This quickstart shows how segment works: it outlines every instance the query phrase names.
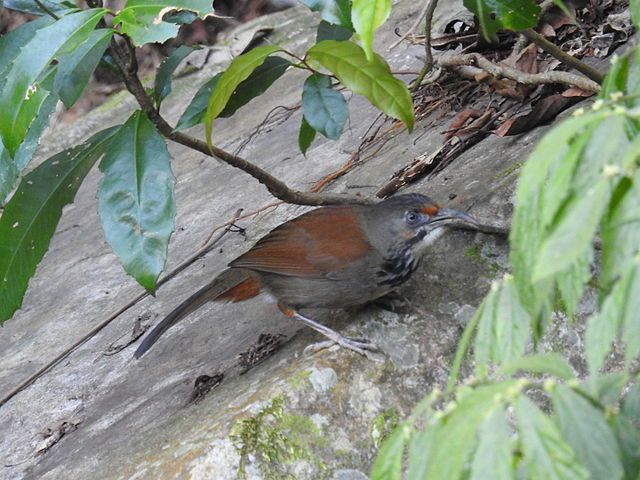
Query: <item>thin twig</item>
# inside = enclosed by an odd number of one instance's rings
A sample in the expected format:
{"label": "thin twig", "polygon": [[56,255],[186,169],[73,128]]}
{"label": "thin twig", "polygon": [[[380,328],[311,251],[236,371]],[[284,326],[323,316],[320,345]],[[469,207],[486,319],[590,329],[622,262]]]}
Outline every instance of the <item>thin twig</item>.
{"label": "thin twig", "polygon": [[438,0],[428,0],[426,5],[425,22],[425,61],[422,70],[411,86],[411,90],[414,91],[419,88],[427,73],[431,71],[434,63],[431,48],[431,28],[433,15],[438,2]]}
{"label": "thin twig", "polygon": [[[293,113],[301,108],[301,101],[295,105],[289,107],[282,105],[277,106],[270,110],[260,124],[250,132],[233,153],[235,155],[239,155],[246,146],[252,142],[255,137],[261,133],[264,128],[271,127],[275,125],[278,125],[288,120]],[[282,110],[285,112],[276,119],[276,113],[278,113]]]}
{"label": "thin twig", "polygon": [[214,234],[219,230],[223,228],[228,228],[233,225],[240,220],[252,217],[270,208],[276,208],[285,202],[279,201],[273,201],[257,209],[251,211],[247,213],[242,213],[240,211],[231,219],[223,223],[218,225],[212,229],[204,243],[203,241],[202,249],[206,248]]}
{"label": "thin twig", "polygon": [[39,0],[34,0],[38,7],[44,12],[51,17],[56,20],[60,19],[61,18],[57,15]]}
{"label": "thin twig", "polygon": [[420,24],[427,13],[429,6],[430,0],[426,0],[424,5],[418,16],[414,22],[406,32],[395,42],[386,50],[390,51],[395,48],[410,35],[413,33]]}
{"label": "thin twig", "polygon": [[562,84],[579,87],[584,90],[596,92],[600,90],[600,85],[596,82],[582,76],[573,74],[568,72],[554,71],[549,71],[535,74],[527,73],[521,71],[507,66],[495,64],[480,54],[473,53],[459,55],[455,54],[443,55],[437,59],[437,64],[442,67],[447,68],[462,66],[475,66],[496,77],[502,77],[510,79],[522,84],[530,84],[534,85],[547,84]]}
{"label": "thin twig", "polygon": [[601,85],[604,79],[604,75],[596,69],[573,56],[565,52],[560,48],[532,29],[527,29],[521,32],[524,36],[557,59],[566,65],[582,73],[595,82]]}
{"label": "thin twig", "polygon": [[[295,190],[288,187],[285,183],[261,168],[245,159],[212,145],[210,149],[206,142],[174,130],[159,113],[135,72],[130,72],[126,61],[128,53],[112,39],[110,50],[127,88],[134,96],[142,109],[161,134],[175,142],[197,151],[205,155],[217,158],[232,166],[237,168],[252,176],[266,187],[273,196],[288,203],[316,206],[332,204],[347,204],[366,203],[365,199],[345,194],[322,194]],[[124,37],[125,41],[130,42],[128,38]]]}

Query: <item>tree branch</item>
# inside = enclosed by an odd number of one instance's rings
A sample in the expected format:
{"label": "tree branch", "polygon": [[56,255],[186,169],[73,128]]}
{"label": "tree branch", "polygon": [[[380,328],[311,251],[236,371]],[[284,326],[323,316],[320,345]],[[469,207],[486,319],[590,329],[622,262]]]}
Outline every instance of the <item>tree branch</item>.
{"label": "tree branch", "polygon": [[601,85],[604,79],[604,75],[596,69],[565,52],[560,48],[532,29],[525,29],[521,34],[560,61],[566,65],[582,73],[595,82]]}
{"label": "tree branch", "polygon": [[495,64],[481,55],[476,53],[471,53],[467,54],[450,54],[441,56],[437,59],[437,63],[440,67],[447,68],[463,66],[474,66],[496,77],[502,77],[510,79],[523,84],[531,84],[535,85],[544,84],[562,84],[579,87],[584,90],[597,92],[600,88],[599,84],[587,78],[567,72],[554,71],[550,71],[534,74],[526,73],[510,67]]}
{"label": "tree branch", "polygon": [[[125,61],[129,54],[112,38],[110,49],[117,67],[129,92],[135,97],[141,108],[162,135],[173,141],[209,156],[217,158],[228,164],[245,172],[252,176],[266,187],[273,196],[288,203],[316,206],[334,204],[370,203],[370,200],[364,198],[343,194],[324,194],[300,191],[291,189],[283,182],[263,169],[243,158],[228,152],[215,146],[209,148],[206,142],[174,130],[159,113],[141,82],[134,68]],[[124,37],[126,42],[131,42],[128,38]]]}

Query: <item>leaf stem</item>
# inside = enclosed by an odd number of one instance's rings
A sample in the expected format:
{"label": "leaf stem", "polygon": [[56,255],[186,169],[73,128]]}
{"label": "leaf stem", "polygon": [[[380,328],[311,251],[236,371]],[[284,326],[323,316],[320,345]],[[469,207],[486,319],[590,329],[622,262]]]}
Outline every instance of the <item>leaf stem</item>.
{"label": "leaf stem", "polygon": [[38,7],[44,12],[48,15],[52,17],[53,19],[58,20],[61,18],[57,15],[39,0],[34,0]]}
{"label": "leaf stem", "polygon": [[300,57],[292,52],[289,51],[284,49],[281,49],[282,52],[290,56],[299,62],[299,66],[294,64],[297,68],[301,68],[306,69],[314,73],[318,73],[319,72],[308,64],[305,57]]}
{"label": "leaf stem", "polygon": [[434,61],[431,49],[431,31],[433,14],[438,3],[438,0],[427,0],[424,10],[424,14],[425,22],[424,26],[425,36],[425,62],[418,76],[414,81],[410,88],[411,91],[415,91],[419,88],[427,73],[429,73],[433,67]]}

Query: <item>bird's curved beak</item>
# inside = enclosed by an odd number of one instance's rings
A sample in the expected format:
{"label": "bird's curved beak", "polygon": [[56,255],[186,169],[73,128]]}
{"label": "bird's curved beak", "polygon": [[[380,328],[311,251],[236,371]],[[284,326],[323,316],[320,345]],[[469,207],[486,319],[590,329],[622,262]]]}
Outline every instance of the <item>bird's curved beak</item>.
{"label": "bird's curved beak", "polygon": [[458,210],[446,208],[440,208],[436,214],[432,216],[429,225],[433,225],[442,226],[450,224],[469,224],[475,226],[479,224],[478,220],[471,216]]}

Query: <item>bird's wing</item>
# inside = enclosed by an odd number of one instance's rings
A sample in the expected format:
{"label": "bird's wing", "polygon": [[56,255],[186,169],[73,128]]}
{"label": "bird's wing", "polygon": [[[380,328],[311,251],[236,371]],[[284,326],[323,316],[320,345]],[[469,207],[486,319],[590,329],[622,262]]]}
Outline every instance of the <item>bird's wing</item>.
{"label": "bird's wing", "polygon": [[329,273],[341,270],[344,266],[362,259],[373,248],[367,240],[355,213],[358,207],[341,207],[337,206],[316,209],[281,225],[259,240],[253,248],[230,263],[230,267],[239,267],[282,275],[312,278],[326,278]]}

